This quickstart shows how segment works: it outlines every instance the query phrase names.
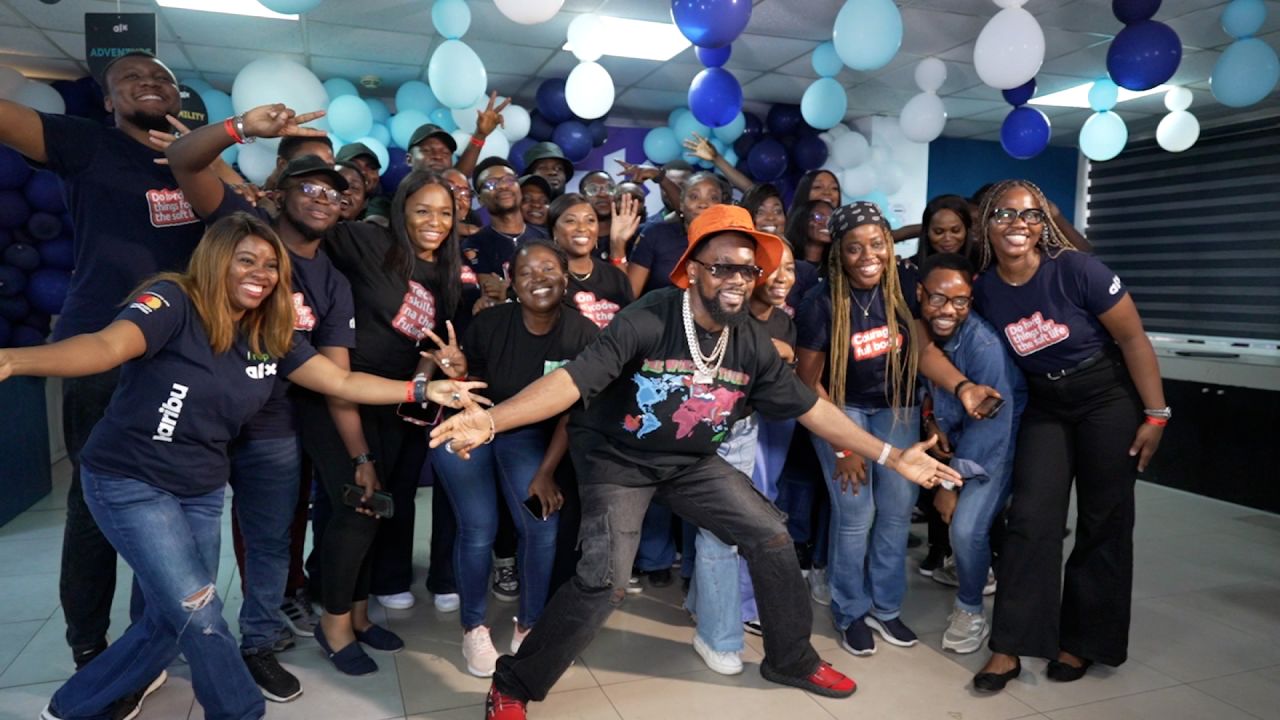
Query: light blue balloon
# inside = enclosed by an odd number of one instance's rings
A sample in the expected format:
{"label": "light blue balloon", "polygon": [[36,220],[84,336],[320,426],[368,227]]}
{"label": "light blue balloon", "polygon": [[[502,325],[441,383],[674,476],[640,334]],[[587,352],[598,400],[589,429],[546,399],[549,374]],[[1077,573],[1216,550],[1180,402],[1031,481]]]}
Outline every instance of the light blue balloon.
{"label": "light blue balloon", "polygon": [[363,136],[354,141],[365,145],[374,153],[378,160],[380,167],[379,173],[380,175],[386,172],[390,165],[389,160],[389,152],[384,143],[377,138],[372,136]]}
{"label": "light blue balloon", "polygon": [[1109,78],[1101,78],[1094,83],[1089,92],[1088,99],[1091,108],[1096,112],[1103,112],[1111,110],[1117,104],[1119,86]]}
{"label": "light blue balloon", "polygon": [[210,123],[219,122],[235,114],[230,96],[226,93],[216,89],[211,89],[207,91],[197,91],[205,105],[207,116]]}
{"label": "light blue balloon", "polygon": [[833,27],[833,44],[838,55],[844,64],[856,70],[867,71],[882,67],[889,63],[901,46],[903,35],[903,23],[901,15],[893,0],[848,0],[838,14]]}
{"label": "light blue balloon", "polygon": [[1116,112],[1097,112],[1084,123],[1079,135],[1079,144],[1081,152],[1092,161],[1102,162],[1115,158],[1124,148],[1128,139],[1128,132],[1126,124]]}
{"label": "light blue balloon", "polygon": [[1210,76],[1210,87],[1215,98],[1224,105],[1231,107],[1244,107],[1255,104],[1268,96],[1275,88],[1280,78],[1280,61],[1275,50],[1258,38],[1246,38],[1230,44],[1219,58]]}
{"label": "light blue balloon", "polygon": [[672,128],[678,141],[682,143],[689,138],[695,133],[704,139],[709,137],[711,131],[708,126],[698,121],[691,111],[678,119],[676,123]]}
{"label": "light blue balloon", "polygon": [[1221,18],[1222,26],[1225,32],[1232,37],[1240,39],[1255,35],[1262,27],[1266,19],[1267,9],[1263,0],[1233,0],[1224,8]]}
{"label": "light blue balloon", "polygon": [[856,199],[869,202],[876,204],[883,215],[889,213],[889,197],[882,191],[876,190],[863,195]]}
{"label": "light blue balloon", "polygon": [[427,114],[417,110],[404,110],[391,117],[389,128],[393,143],[398,147],[406,150],[413,134],[418,128],[430,122]]}
{"label": "light blue balloon", "polygon": [[385,124],[389,121],[391,113],[386,104],[379,98],[364,98],[365,103],[370,109],[374,122]]}
{"label": "light blue balloon", "polygon": [[686,107],[677,107],[670,112],[668,118],[668,127],[675,127],[680,118],[685,116],[691,114],[691,110]]}
{"label": "light blue balloon", "polygon": [[681,153],[680,144],[671,128],[663,126],[655,128],[647,133],[643,143],[645,154],[651,162],[661,165],[676,159]]}
{"label": "light blue balloon", "polygon": [[398,89],[395,98],[395,105],[398,113],[410,110],[415,110],[427,114],[439,107],[440,103],[430,87],[421,81],[414,80],[403,83]]}
{"label": "light blue balloon", "polygon": [[814,81],[806,90],[801,99],[801,113],[806,123],[815,128],[822,130],[827,130],[841,123],[847,110],[848,101],[845,91],[838,81],[831,77],[824,77]]}
{"label": "light blue balloon", "polygon": [[438,32],[447,39],[458,39],[466,33],[471,23],[471,12],[465,0],[435,0],[432,6],[431,13],[433,23]]}
{"label": "light blue balloon", "polygon": [[336,77],[324,81],[323,85],[328,95],[330,101],[340,97],[349,95],[358,96],[358,91],[355,85],[350,81],[344,78]]}
{"label": "light blue balloon", "polygon": [[351,138],[364,136],[370,132],[373,122],[372,115],[367,105],[359,97],[344,95],[335,99],[330,102],[326,116],[329,121],[332,132],[344,138]]}
{"label": "light blue balloon", "polygon": [[829,78],[835,77],[843,67],[843,63],[832,41],[828,41],[818,45],[812,53],[812,64],[815,71],[820,77]]}
{"label": "light blue balloon", "polygon": [[713,133],[717,139],[725,143],[732,143],[742,136],[746,126],[746,122],[745,115],[740,111],[735,119],[726,125],[713,129]]}
{"label": "light blue balloon", "polygon": [[724,152],[723,156],[727,163],[736,167],[739,161],[739,158],[735,150],[731,146]]}
{"label": "light blue balloon", "polygon": [[433,52],[428,64],[428,77],[431,87],[442,105],[455,109],[471,107],[484,95],[487,85],[487,73],[481,59],[466,43],[455,39],[443,41]]}
{"label": "light blue balloon", "polygon": [[283,14],[300,14],[309,12],[318,6],[323,0],[259,0],[260,4],[272,11]]}
{"label": "light blue balloon", "polygon": [[200,78],[192,77],[178,80],[180,85],[184,85],[202,96],[205,92],[215,89],[208,82]]}
{"label": "light blue balloon", "polygon": [[429,115],[430,122],[437,125],[446,131],[451,133],[459,128],[458,127],[452,113],[448,108],[438,108]]}
{"label": "light blue balloon", "polygon": [[380,123],[374,123],[368,136],[378,140],[383,146],[389,146],[391,142],[390,132],[387,126]]}

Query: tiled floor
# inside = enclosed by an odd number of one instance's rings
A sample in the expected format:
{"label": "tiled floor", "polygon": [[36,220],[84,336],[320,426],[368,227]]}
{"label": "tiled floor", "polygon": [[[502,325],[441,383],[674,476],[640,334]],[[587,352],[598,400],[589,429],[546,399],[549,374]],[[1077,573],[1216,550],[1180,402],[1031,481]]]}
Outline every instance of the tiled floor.
{"label": "tiled floor", "polygon": [[[912,572],[904,619],[922,635],[922,644],[909,650],[885,646],[873,657],[856,659],[838,648],[826,609],[815,606],[814,644],[830,662],[858,678],[860,691],[848,700],[827,700],[764,682],[757,674],[762,644],[749,635],[745,674],[728,679],[708,671],[691,649],[692,626],[678,604],[679,586],[630,597],[545,702],[532,708],[536,718],[620,719],[661,718],[872,718],[961,720],[1043,718],[1058,720],[1280,718],[1280,518],[1275,516],[1140,483],[1131,658],[1121,669],[1093,669],[1084,680],[1066,686],[1045,681],[1043,661],[1026,661],[1023,676],[999,696],[977,696],[968,685],[972,673],[984,662],[985,652],[961,657],[938,649],[952,593]],[[268,718],[333,718],[371,720],[398,718],[479,718],[487,682],[464,674],[456,614],[438,615],[419,586],[420,604],[410,611],[374,612],[405,638],[408,648],[396,656],[376,655],[382,671],[358,680],[336,674],[309,640],[281,656],[281,662],[300,677],[306,693],[290,705],[268,704]],[[71,669],[58,602],[57,575],[67,468],[56,467],[55,493],[0,530],[0,720],[33,719]],[[147,702],[142,720],[204,718],[193,698],[186,666],[176,664],[169,682]],[[219,585],[233,623],[241,599],[228,539],[225,543]],[[510,639],[513,606],[494,602],[489,613],[500,649]],[[120,567],[112,633],[121,632],[127,615],[128,568]],[[421,527],[416,558],[422,577],[428,528]]]}

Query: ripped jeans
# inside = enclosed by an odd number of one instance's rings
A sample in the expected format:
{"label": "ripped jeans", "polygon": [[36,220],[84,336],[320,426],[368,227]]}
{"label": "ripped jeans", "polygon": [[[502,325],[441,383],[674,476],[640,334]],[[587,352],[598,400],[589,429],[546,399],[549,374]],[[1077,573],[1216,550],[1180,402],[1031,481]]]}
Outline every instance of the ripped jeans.
{"label": "ripped jeans", "polygon": [[223,617],[223,605],[216,588],[225,489],[191,497],[177,496],[138,479],[100,473],[82,464],[81,477],[85,501],[105,536],[132,568],[146,599],[145,613],[124,634],[62,686],[50,701],[53,712],[63,720],[109,718],[113,701],[145,687],[182,652],[190,664],[193,688],[208,720],[245,720],[261,718],[265,714],[264,700],[242,659],[236,640]]}

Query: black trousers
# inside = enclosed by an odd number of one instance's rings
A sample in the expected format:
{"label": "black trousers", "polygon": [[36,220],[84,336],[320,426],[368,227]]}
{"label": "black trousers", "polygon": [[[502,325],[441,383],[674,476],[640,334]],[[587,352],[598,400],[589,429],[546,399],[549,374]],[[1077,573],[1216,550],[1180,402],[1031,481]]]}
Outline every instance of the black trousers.
{"label": "black trousers", "polygon": [[[1112,667],[1126,661],[1131,606],[1136,460],[1127,453],[1142,418],[1142,403],[1121,359],[1109,360],[1057,381],[1029,376],[1030,401],[1022,418],[1016,450],[1006,537],[997,572],[999,580],[990,646],[994,652],[1053,659],[1060,650]],[[1066,523],[1073,477],[1075,481],[1078,511],[1074,549],[1062,571],[1063,529]]]}
{"label": "black trousers", "polygon": [[377,595],[390,595],[409,591],[412,585],[412,562],[416,509],[414,501],[427,452],[427,437],[425,428],[408,423],[397,415],[395,406],[361,406],[360,411],[366,437],[371,451],[377,459],[376,467],[382,488],[393,496],[395,511],[391,518],[381,520],[373,544],[370,583],[370,593]]}

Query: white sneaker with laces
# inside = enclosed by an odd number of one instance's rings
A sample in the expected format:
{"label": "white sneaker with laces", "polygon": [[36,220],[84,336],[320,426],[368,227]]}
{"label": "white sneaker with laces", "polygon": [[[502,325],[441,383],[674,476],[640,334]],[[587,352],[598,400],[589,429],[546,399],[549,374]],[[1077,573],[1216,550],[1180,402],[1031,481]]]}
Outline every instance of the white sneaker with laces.
{"label": "white sneaker with laces", "polygon": [[512,655],[516,655],[521,645],[533,628],[522,630],[517,617],[513,618],[513,636],[510,645],[510,651]]}
{"label": "white sneaker with laces", "polygon": [[448,593],[446,594],[436,594],[433,599],[433,603],[436,610],[442,612],[453,612],[459,610],[460,606],[460,596],[456,593]]}
{"label": "white sneaker with laces", "polygon": [[408,591],[389,595],[376,595],[374,596],[381,605],[388,609],[403,610],[412,608],[416,601],[412,593]]}
{"label": "white sneaker with laces", "polygon": [[693,648],[711,670],[723,675],[736,675],[743,673],[743,665],[740,652],[721,652],[711,649],[700,636],[695,633]]}
{"label": "white sneaker with laces", "polygon": [[989,568],[988,572],[987,581],[982,592],[984,596],[990,596],[995,594],[997,590],[997,581],[993,569]]}
{"label": "white sneaker with laces", "polygon": [[477,677],[487,678],[493,676],[499,655],[491,640],[490,632],[488,627],[480,625],[464,633],[462,647],[464,660],[469,673]]}
{"label": "white sneaker with laces", "polygon": [[991,627],[982,613],[972,613],[955,607],[949,617],[949,625],[942,638],[942,647],[947,650],[951,650],[959,654],[965,654],[977,651],[991,632]]}
{"label": "white sneaker with laces", "polygon": [[816,567],[811,569],[807,579],[811,596],[814,601],[822,605],[827,606],[831,605],[831,593],[829,584],[827,578],[826,568],[818,568]]}

